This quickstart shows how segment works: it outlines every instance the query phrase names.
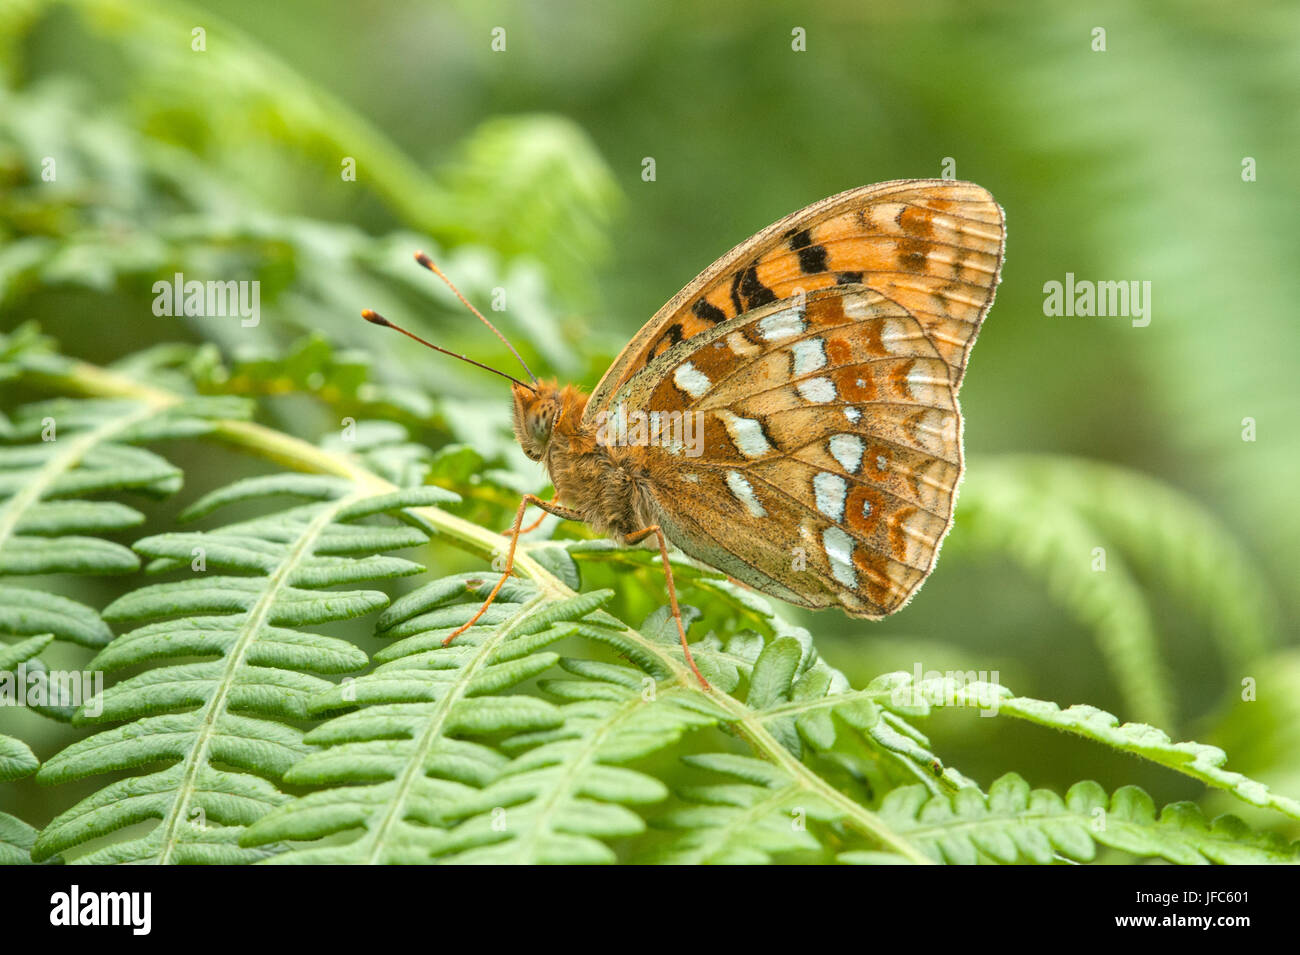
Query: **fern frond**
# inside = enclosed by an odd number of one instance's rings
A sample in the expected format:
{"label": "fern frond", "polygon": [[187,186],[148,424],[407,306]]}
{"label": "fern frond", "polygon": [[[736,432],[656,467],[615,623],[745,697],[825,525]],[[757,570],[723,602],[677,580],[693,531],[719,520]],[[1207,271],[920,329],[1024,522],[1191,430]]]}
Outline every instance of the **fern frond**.
{"label": "fern frond", "polygon": [[358,709],[330,720],[309,732],[305,742],[322,748],[298,761],[285,777],[287,782],[326,787],[269,813],[245,834],[242,844],[256,846],[283,840],[310,842],[347,830],[352,838],[339,844],[297,847],[275,858],[275,862],[348,863],[426,862],[447,844],[446,826],[474,805],[479,788],[492,781],[508,760],[484,739],[562,725],[562,712],[545,701],[505,692],[549,668],[558,657],[544,648],[576,631],[575,621],[592,612],[612,595],[607,590],[550,603],[533,586],[512,581],[500,594],[484,620],[444,648],[442,640],[468,619],[491,584],[478,577],[459,575],[436,581],[400,598],[379,618],[379,634],[398,639],[380,654],[381,666],[343,686],[329,689],[311,700],[312,713],[326,713],[355,705]]}
{"label": "fern frond", "polygon": [[[607,225],[622,198],[615,177],[587,134],[568,119],[552,115],[492,118],[474,130],[461,146],[460,154],[444,176],[453,203],[447,218],[465,238],[510,254],[524,254],[538,259],[555,279],[580,276],[608,252]],[[570,371],[574,359],[543,343],[563,341],[558,328],[537,328],[535,335],[553,368]],[[581,283],[570,282],[560,288],[571,296],[588,294]],[[527,303],[536,297],[530,292],[516,300]],[[556,235],[566,236],[562,244],[551,240]],[[522,324],[531,325],[530,316],[523,316]]]}
{"label": "fern frond", "polygon": [[[1274,834],[1257,834],[1233,815],[1209,821],[1195,804],[1185,802],[1168,805],[1157,815],[1153,799],[1137,786],[1124,786],[1109,797],[1095,781],[1074,784],[1063,799],[1051,790],[1032,789],[1014,772],[995,781],[987,796],[971,787],[950,795],[932,795],[918,785],[889,792],[879,810],[882,817],[938,861],[959,864],[983,862],[1048,864],[1059,857],[1080,862],[1092,861],[1096,842],[1143,858],[1160,858],[1177,864],[1220,863],[1252,864],[1300,862],[1300,842],[1289,844]],[[863,858],[852,852],[840,855],[841,861],[878,861],[874,855]]]}
{"label": "fern frond", "polygon": [[[614,861],[609,841],[641,834],[645,823],[629,808],[664,799],[667,790],[652,777],[620,765],[672,746],[688,731],[730,720],[727,712],[686,685],[661,684],[641,670],[591,661],[563,660],[572,679],[542,681],[543,690],[562,701],[541,725],[506,738],[498,749],[519,753],[509,762],[493,747],[469,748],[457,697],[467,659],[496,661],[505,649],[516,655],[520,638],[539,626],[531,617],[549,605],[528,585],[511,581],[482,625],[465,634],[477,648],[441,647],[441,639],[474,611],[483,582],[467,595],[464,576],[440,581],[399,600],[380,619],[383,634],[402,638],[380,654],[380,668],[316,699],[315,708],[329,710],[355,702],[363,707],[310,732],[306,740],[325,747],[299,761],[286,776],[288,781],[329,786],[268,814],[242,838],[245,845],[322,839],[345,829],[359,833],[348,843],[297,848],[274,858],[276,862],[369,862],[400,861],[566,863]],[[807,641],[787,636],[768,645],[752,632],[724,643],[713,637],[698,644],[698,659],[751,679],[750,705],[788,700],[799,660],[810,661],[801,671],[816,675],[795,692],[804,697],[835,682]],[[544,620],[569,619],[569,626],[530,638],[542,646],[579,629],[610,641],[618,633],[596,607],[610,595],[602,593],[551,603]],[[509,681],[492,681],[494,693],[550,667],[555,655],[532,652],[525,668],[516,661]],[[772,769],[804,804],[817,802],[805,775],[791,771],[790,765]],[[643,625],[640,633],[670,646],[675,639],[672,621],[661,610]],[[528,697],[513,696],[498,701],[504,714],[536,718]],[[770,723],[795,748],[801,745],[791,716],[774,715]],[[824,742],[830,708],[805,716]],[[509,723],[475,721],[470,731],[502,733]],[[858,722],[873,723],[880,712],[869,701]],[[863,707],[855,696],[844,701],[845,710]],[[760,715],[752,729],[762,733]]]}
{"label": "fern frond", "polygon": [[[1275,601],[1263,583],[1264,577],[1215,516],[1169,486],[1133,472],[1097,462],[1048,456],[1016,455],[987,460],[972,470],[962,490],[961,534],[953,536],[956,547],[996,548],[1010,553],[1031,573],[1045,576],[1053,595],[1094,632],[1129,708],[1137,718],[1161,725],[1172,725],[1172,692],[1159,650],[1150,597],[1134,571],[1167,590],[1172,597],[1206,623],[1226,664],[1240,671],[1276,638]],[[1104,549],[1104,569],[1094,569],[1094,548]]]}
{"label": "fern frond", "polygon": [[585,864],[617,861],[608,841],[638,835],[645,829],[642,818],[628,807],[652,803],[667,797],[666,787],[650,775],[621,765],[667,748],[692,729],[717,723],[715,717],[701,712],[694,694],[679,687],[659,687],[654,680],[630,668],[592,661],[564,660],[563,667],[576,678],[542,681],[544,691],[566,702],[559,708],[560,725],[507,739],[502,747],[520,753],[497,773],[493,782],[459,806],[456,815],[464,817],[437,850],[438,861],[459,864]]}
{"label": "fern frond", "polygon": [[727,782],[689,787],[678,793],[689,805],[657,817],[656,825],[676,832],[673,839],[647,853],[641,861],[665,864],[767,864],[790,854],[822,856],[827,853],[823,842],[806,826],[809,819],[829,824],[841,817],[834,807],[809,794],[806,789],[764,760],[733,754],[717,753],[683,757],[688,766],[727,777]]}
{"label": "fern frond", "polygon": [[[164,762],[165,769],[112,783],[59,816],[42,833],[32,853],[37,861],[130,825],[158,818],[159,823],[143,835],[90,852],[78,861],[239,862],[265,856],[236,845],[243,828],[288,799],[274,786],[292,764],[311,749],[292,722],[309,715],[308,700],[332,684],[311,673],[342,673],[365,666],[365,655],[351,643],[298,629],[364,614],[388,605],[388,597],[379,591],[322,589],[418,572],[419,564],[372,554],[380,546],[408,546],[426,536],[409,527],[360,524],[369,515],[452,499],[448,492],[425,486],[378,494],[370,486],[317,482],[296,483],[293,489],[323,499],[206,532],[164,534],[139,541],[135,550],[154,559],[153,570],[213,568],[247,575],[197,575],[189,579],[146,586],[121,597],[104,611],[109,620],[156,620],[116,638],[90,665],[106,670],[160,664],[121,681],[81,707],[79,724],[131,721],[74,743],[42,765],[38,780],[53,783]],[[286,490],[284,482],[256,479],[216,492],[218,504]],[[192,509],[203,514],[216,505],[205,499]],[[171,662],[193,656],[211,658],[201,662]],[[360,551],[373,555],[362,558],[340,556]]]}
{"label": "fern frond", "polygon": [[[135,527],[145,519],[140,512],[117,501],[97,499],[93,496],[122,490],[164,497],[180,487],[180,470],[140,444],[210,433],[218,420],[237,420],[250,414],[248,406],[239,400],[162,395],[152,398],[59,399],[22,406],[7,420],[0,449],[0,576],[69,573],[119,574],[137,570],[138,558],[131,550],[102,536]],[[113,635],[96,610],[67,598],[32,588],[0,586],[0,632],[23,637],[45,634],[88,648],[104,647]],[[44,351],[45,343],[31,329],[0,337],[0,366],[12,369],[58,365],[65,360]],[[44,685],[34,710],[65,722],[72,717],[73,707],[52,698],[45,666],[31,654],[21,657],[31,677]],[[7,772],[25,774],[36,768],[22,744],[8,740]]]}
{"label": "fern frond", "polygon": [[992,712],[1077,735],[1158,764],[1225,791],[1251,805],[1274,810],[1300,820],[1300,801],[1272,792],[1265,784],[1224,768],[1226,753],[1218,747],[1192,742],[1173,742],[1165,732],[1147,724],[1124,722],[1107,712],[1088,705],[1075,705],[1062,709],[1056,703],[1016,696],[1006,687],[976,682],[964,684],[947,678],[914,682],[912,675],[902,671],[873,679],[866,692],[877,694],[883,705],[895,706],[894,701],[906,701],[905,713],[925,713],[930,706],[957,706]]}
{"label": "fern frond", "polygon": [[127,548],[94,535],[127,529],[144,521],[140,512],[116,502],[83,499],[91,495],[124,489],[157,496],[170,494],[180,487],[181,472],[167,461],[137,444],[210,432],[215,420],[243,417],[249,413],[243,401],[194,397],[166,405],[131,399],[59,399],[22,406],[13,414],[7,445],[0,448],[0,574],[123,573],[137,569],[137,557]]}
{"label": "fern frond", "polygon": [[[841,727],[850,727],[852,737],[872,749],[869,770],[885,773],[879,778],[890,785],[917,780],[938,791],[970,784],[958,771],[944,768],[924,734],[906,722],[902,714],[878,708],[874,694],[853,690],[847,678],[817,656],[810,633],[781,619],[766,598],[689,564],[685,558],[674,557],[674,573],[679,585],[713,597],[737,630],[724,637],[712,633],[692,644],[695,659],[715,686],[730,693],[749,680],[743,714],[798,758],[806,756],[806,742],[813,752],[827,752],[842,738]],[[646,672],[666,674],[634,640],[621,622],[594,617],[581,625],[582,635],[606,643]],[[584,562],[606,552],[618,564],[657,568],[658,557],[646,551],[615,550],[608,541],[581,541],[562,548],[537,548],[532,553],[565,552]],[[668,608],[663,606],[648,616],[635,633],[667,650],[677,646],[677,631]],[[701,616],[697,608],[685,606],[681,610],[688,625]],[[724,723],[737,717],[719,712],[718,719]]]}
{"label": "fern frond", "polygon": [[[928,791],[943,793],[974,785],[953,768],[946,768],[930,750],[927,738],[897,715],[880,707],[874,694],[854,691],[843,675],[817,658],[806,632],[776,620],[775,632],[786,632],[765,642],[756,634],[731,640],[726,649],[747,673],[748,687],[744,703],[751,713],[733,726],[742,736],[748,726],[761,725],[806,764],[821,756],[831,765],[818,769],[826,774],[835,763],[866,779],[864,798],[877,786],[890,789],[901,781],[919,780]],[[684,757],[690,766],[732,777],[724,784],[695,786],[678,793],[689,805],[657,818],[656,824],[679,833],[647,854],[647,862],[764,864],[789,853],[826,855],[823,842],[808,822],[839,823],[844,810],[769,762],[727,752]],[[854,748],[866,747],[867,760],[852,756]],[[703,655],[707,655],[710,641],[702,642]]]}

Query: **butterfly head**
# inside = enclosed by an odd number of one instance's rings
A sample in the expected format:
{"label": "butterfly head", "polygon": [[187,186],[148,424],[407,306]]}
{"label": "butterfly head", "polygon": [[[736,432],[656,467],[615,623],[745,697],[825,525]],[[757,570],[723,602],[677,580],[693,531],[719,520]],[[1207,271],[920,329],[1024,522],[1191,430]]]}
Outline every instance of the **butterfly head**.
{"label": "butterfly head", "polygon": [[517,384],[512,386],[514,405],[514,432],[525,454],[533,461],[541,460],[545,455],[557,422],[565,406],[561,390],[554,381],[542,381],[537,384],[536,390]]}

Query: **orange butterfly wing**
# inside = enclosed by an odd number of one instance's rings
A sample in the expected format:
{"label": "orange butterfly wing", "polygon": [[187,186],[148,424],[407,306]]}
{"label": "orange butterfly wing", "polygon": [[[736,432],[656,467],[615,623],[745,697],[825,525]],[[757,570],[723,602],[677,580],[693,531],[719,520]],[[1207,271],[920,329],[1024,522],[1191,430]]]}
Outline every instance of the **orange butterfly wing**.
{"label": "orange butterfly wing", "polygon": [[704,272],[639,333],[598,386],[583,417],[593,420],[609,410],[694,414],[702,440],[698,458],[682,446],[648,448],[646,463],[665,532],[683,551],[767,593],[809,608],[839,605],[855,616],[881,617],[902,607],[930,573],[951,520],[962,469],[961,422],[956,396],[970,347],[992,300],[1002,257],[1002,211],[981,187],[939,180],[883,184],[852,191],[816,204],[764,230]]}
{"label": "orange butterfly wing", "polygon": [[916,317],[947,364],[958,389],[977,330],[991,305],[1002,263],[1005,234],[1003,212],[986,189],[971,183],[943,180],[899,180],[850,190],[811,205],[780,220],[733,248],[688,284],[641,329],[607,371],[592,394],[584,420],[609,407],[613,393],[669,347],[749,310],[796,294],[839,284],[865,284],[895,301]]}

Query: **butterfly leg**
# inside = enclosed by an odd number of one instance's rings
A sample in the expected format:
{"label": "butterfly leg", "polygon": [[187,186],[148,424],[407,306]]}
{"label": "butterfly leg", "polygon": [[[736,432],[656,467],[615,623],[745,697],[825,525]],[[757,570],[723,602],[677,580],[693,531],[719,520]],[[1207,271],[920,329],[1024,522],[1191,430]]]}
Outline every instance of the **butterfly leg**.
{"label": "butterfly leg", "polygon": [[[523,527],[519,532],[520,535],[527,534],[538,528],[544,520],[548,513],[544,510],[542,514],[532,523],[526,527]],[[558,505],[558,493],[551,498],[547,503],[554,505]],[[507,529],[500,532],[504,536],[509,536],[513,533],[513,529]]]}
{"label": "butterfly leg", "polygon": [[483,615],[494,601],[512,572],[515,554],[521,530],[522,521],[527,508],[531,504],[535,504],[543,510],[569,520],[581,520],[581,516],[577,512],[554,503],[544,501],[534,495],[529,494],[522,499],[510,532],[511,538],[504,573],[479,610],[464,624],[448,635],[443,641],[443,646],[447,646],[458,636],[474,625]]}
{"label": "butterfly leg", "polygon": [[664,568],[672,613],[676,622],[686,662],[705,689],[710,690],[711,686],[696,665],[688,644],[676,594],[674,580],[670,565],[667,544],[664,534],[658,525],[651,525],[630,535],[625,539],[628,544],[638,543],[652,534],[656,535]]}

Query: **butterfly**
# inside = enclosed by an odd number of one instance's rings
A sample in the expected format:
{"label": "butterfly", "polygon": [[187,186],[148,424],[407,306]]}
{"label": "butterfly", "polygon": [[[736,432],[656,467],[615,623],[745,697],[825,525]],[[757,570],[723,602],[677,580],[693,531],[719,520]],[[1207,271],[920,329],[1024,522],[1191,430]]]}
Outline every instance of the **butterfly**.
{"label": "butterfly", "polygon": [[[504,574],[483,605],[447,642],[477,623],[511,574],[526,509],[533,505],[629,545],[653,538],[658,545],[685,660],[704,687],[709,685],[691,655],[669,562],[669,545],[758,591],[806,608],[838,607],[851,616],[879,619],[904,607],[932,571],[951,523],[963,469],[962,420],[957,399],[971,349],[999,282],[1005,242],[1004,212],[986,189],[971,183],[946,180],[900,180],[853,189],[812,204],[758,232],[713,263],[664,306],[625,347],[590,394],[572,385],[536,379],[513,347],[531,383],[494,371],[512,382],[514,432],[526,456],[545,465],[556,493],[551,501],[527,494],[516,512]],[[426,256],[416,260],[444,279],[465,305],[494,330]],[[368,309],[365,318],[417,338]]]}

